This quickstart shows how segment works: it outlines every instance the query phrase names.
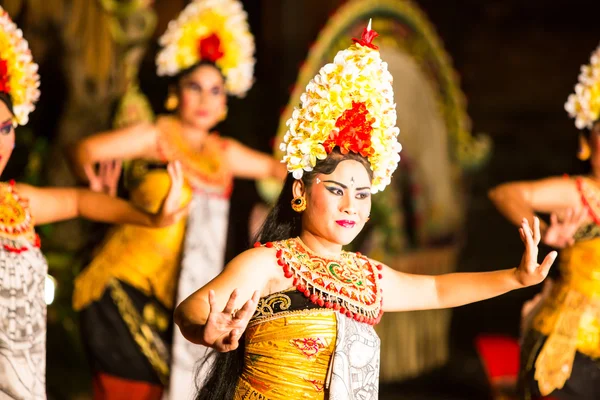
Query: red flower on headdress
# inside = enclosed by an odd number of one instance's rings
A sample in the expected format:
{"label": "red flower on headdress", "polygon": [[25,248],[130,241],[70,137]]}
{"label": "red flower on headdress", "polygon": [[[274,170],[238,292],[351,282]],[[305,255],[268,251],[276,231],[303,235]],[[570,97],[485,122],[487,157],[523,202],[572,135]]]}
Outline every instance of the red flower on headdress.
{"label": "red flower on headdress", "polygon": [[372,49],[377,50],[378,48],[379,47],[371,43],[379,34],[375,31],[371,29],[365,28],[364,29],[360,39],[353,38],[352,40],[356,43],[360,44],[360,45],[368,47]]}
{"label": "red flower on headdress", "polygon": [[220,47],[221,42],[218,36],[214,33],[198,40],[198,52],[201,60],[208,60],[214,63],[221,58],[224,54]]}
{"label": "red flower on headdress", "polygon": [[8,71],[7,61],[2,59],[0,59],[0,92],[3,92],[9,94],[10,92],[9,78]]}
{"label": "red flower on headdress", "polygon": [[331,133],[329,137],[323,144],[327,153],[329,153],[337,146],[344,155],[351,151],[366,157],[370,156],[372,152],[371,143],[371,136],[373,129],[374,118],[370,116],[365,104],[361,102],[352,102],[352,108],[345,110],[343,114],[338,118],[335,125],[337,130]]}

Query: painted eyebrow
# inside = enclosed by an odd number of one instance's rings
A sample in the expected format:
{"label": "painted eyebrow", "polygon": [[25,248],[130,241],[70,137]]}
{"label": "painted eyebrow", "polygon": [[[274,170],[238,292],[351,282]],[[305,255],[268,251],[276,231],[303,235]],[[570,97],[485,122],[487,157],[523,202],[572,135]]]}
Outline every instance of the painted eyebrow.
{"label": "painted eyebrow", "polygon": [[[332,180],[325,180],[324,183],[333,183],[338,185],[345,189],[349,188],[345,185],[339,182]],[[358,191],[370,189],[370,187],[362,187],[355,189]]]}
{"label": "painted eyebrow", "polygon": [[12,119],[8,118],[10,119],[5,120],[1,125],[2,127],[9,124],[12,124]]}

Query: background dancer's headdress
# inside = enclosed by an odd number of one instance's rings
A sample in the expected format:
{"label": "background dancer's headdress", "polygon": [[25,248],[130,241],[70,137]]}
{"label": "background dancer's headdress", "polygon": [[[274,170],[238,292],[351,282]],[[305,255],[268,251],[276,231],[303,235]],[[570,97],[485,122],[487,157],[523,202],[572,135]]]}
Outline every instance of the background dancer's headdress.
{"label": "background dancer's headdress", "polygon": [[347,49],[338,52],[333,62],[325,65],[306,87],[306,92],[302,94],[300,107],[295,109],[287,123],[288,129],[281,145],[281,150],[285,152],[283,159],[294,178],[301,179],[305,171],[311,171],[318,159],[324,159],[335,147],[339,147],[342,153],[355,152],[367,158],[373,171],[372,193],[383,190],[390,182],[392,174],[396,169],[400,158],[399,154],[401,147],[397,139],[400,130],[396,127],[396,115],[392,85],[392,77],[388,70],[386,62],[382,61],[377,46],[371,42],[378,34],[370,28],[370,22],[368,27],[364,30],[361,39],[352,39],[356,42]]}
{"label": "background dancer's headdress", "polygon": [[581,66],[581,72],[578,78],[578,83],[575,87],[575,93],[570,95],[565,105],[566,110],[572,118],[575,118],[575,124],[578,129],[582,129],[586,128],[591,129],[593,125],[600,117],[600,46],[591,54],[590,64]]}
{"label": "background dancer's headdress", "polygon": [[202,61],[208,61],[214,63],[221,71],[225,78],[225,86],[228,94],[243,97],[253,84],[253,75],[255,60],[253,56],[255,48],[254,41],[247,22],[247,15],[239,1],[235,0],[194,0],[180,14],[177,19],[170,22],[166,31],[159,40],[162,50],[158,53],[156,61],[158,75],[174,76]]}
{"label": "background dancer's headdress", "polygon": [[25,125],[28,121],[28,116],[35,108],[35,103],[40,97],[38,66],[33,60],[27,41],[23,37],[22,32],[11,19],[6,11],[0,6],[0,91],[10,96],[12,103],[15,122],[20,125]]}

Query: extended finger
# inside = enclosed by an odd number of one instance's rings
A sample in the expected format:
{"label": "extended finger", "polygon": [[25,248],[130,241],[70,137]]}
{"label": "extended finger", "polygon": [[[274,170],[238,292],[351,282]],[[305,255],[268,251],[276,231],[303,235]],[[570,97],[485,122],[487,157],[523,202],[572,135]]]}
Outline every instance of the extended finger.
{"label": "extended finger", "polygon": [[541,237],[540,230],[540,221],[538,217],[534,215],[533,224],[533,239],[535,244],[538,245],[540,241]]}
{"label": "extended finger", "polygon": [[525,237],[525,242],[527,250],[532,250],[529,248],[535,247],[533,240],[531,229],[529,228],[529,224],[527,220],[528,219],[524,219],[522,223],[522,227]]}
{"label": "extended finger", "polygon": [[527,241],[524,231],[525,230],[521,227],[519,227],[519,234],[521,239],[523,243],[526,243],[526,239]]}
{"label": "extended finger", "polygon": [[83,166],[84,172],[90,183],[96,180],[97,176],[93,165],[89,164],[87,164]]}
{"label": "extended finger", "polygon": [[540,271],[545,278],[548,274],[550,269],[558,254],[556,251],[552,251],[545,257],[541,265],[540,266]]}
{"label": "extended finger", "polygon": [[588,213],[588,208],[585,206],[580,209],[576,222],[578,227],[579,226],[585,221]]}
{"label": "extended finger", "polygon": [[238,294],[238,292],[237,288],[233,290],[225,307],[223,310],[223,313],[232,314]]}
{"label": "extended finger", "polygon": [[574,213],[572,208],[568,208],[570,209],[567,209],[566,214],[564,220],[564,222],[568,223],[572,221],[573,215]]}
{"label": "extended finger", "polygon": [[260,298],[260,291],[255,291],[251,299],[249,299],[237,313],[235,318],[241,320],[245,318],[249,318],[249,316],[253,315],[255,310],[256,310],[256,306]]}
{"label": "extended finger", "polygon": [[552,225],[556,225],[560,222],[558,222],[558,217],[556,213],[552,213],[550,217],[551,226]]}
{"label": "extended finger", "polygon": [[112,172],[112,176],[115,177],[119,177],[122,170],[122,160],[115,160],[113,164]]}

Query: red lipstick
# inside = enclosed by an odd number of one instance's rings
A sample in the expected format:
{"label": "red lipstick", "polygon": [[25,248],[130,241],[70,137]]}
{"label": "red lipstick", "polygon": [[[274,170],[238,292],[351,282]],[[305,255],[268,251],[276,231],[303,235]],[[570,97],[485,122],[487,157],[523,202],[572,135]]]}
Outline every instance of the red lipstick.
{"label": "red lipstick", "polygon": [[345,220],[337,220],[336,223],[341,226],[345,228],[352,228],[354,227],[356,223],[355,221]]}

